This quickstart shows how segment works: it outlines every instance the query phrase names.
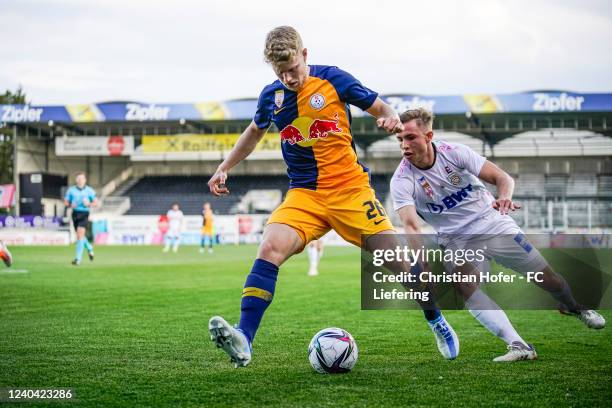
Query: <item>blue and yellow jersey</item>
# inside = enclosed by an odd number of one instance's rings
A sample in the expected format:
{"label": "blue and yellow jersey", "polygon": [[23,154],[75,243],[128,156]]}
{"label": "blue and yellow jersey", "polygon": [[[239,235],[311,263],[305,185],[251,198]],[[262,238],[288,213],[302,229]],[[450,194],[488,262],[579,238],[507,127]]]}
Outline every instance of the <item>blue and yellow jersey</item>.
{"label": "blue and yellow jersey", "polygon": [[268,128],[273,121],[280,131],[282,154],[287,165],[291,188],[304,188],[315,190],[368,185],[369,181],[369,170],[358,161],[351,131],[351,118],[349,104],[355,105],[363,110],[370,108],[379,94],[365,87],[350,74],[334,66],[310,65],[310,74],[302,88],[297,92],[289,90],[278,80],[264,88],[260,95],[254,121],[260,129]]}
{"label": "blue and yellow jersey", "polygon": [[96,198],[96,193],[91,187],[87,186],[81,189],[75,185],[67,189],[65,196],[65,200],[68,201],[75,211],[89,212],[91,208],[84,206],[84,199],[88,199],[91,204]]}
{"label": "blue and yellow jersey", "polygon": [[213,219],[214,215],[212,210],[203,210],[202,213],[203,218],[202,229],[202,233],[205,235],[212,235],[213,231]]}

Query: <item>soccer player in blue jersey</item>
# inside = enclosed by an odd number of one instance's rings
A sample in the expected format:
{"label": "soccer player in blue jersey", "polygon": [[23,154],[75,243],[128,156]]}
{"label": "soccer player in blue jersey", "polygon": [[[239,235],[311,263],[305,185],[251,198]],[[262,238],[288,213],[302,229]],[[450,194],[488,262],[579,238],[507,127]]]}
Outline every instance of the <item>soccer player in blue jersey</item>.
{"label": "soccer player in blue jersey", "polygon": [[86,185],[87,180],[85,174],[81,172],[76,175],[76,184],[68,189],[65,196],[64,201],[65,206],[72,209],[72,220],[77,235],[75,259],[71,263],[76,266],[81,263],[83,249],[87,250],[90,261],[93,261],[94,257],[93,247],[86,238],[85,234],[91,208],[97,206],[97,200],[95,191],[90,187]]}
{"label": "soccer player in blue jersey", "polygon": [[[348,241],[371,252],[382,245],[397,245],[394,228],[369,183],[369,170],[358,161],[351,130],[351,118],[349,105],[355,105],[375,117],[379,127],[390,133],[398,132],[403,130],[398,114],[373,91],[364,86],[350,74],[334,66],[306,65],[307,52],[297,31],[291,27],[276,27],[267,35],[264,53],[278,79],[262,90],[254,118],[208,183],[211,192],[216,196],[227,195],[229,191],[225,183],[229,171],[251,153],[273,122],[279,130],[282,153],[288,168],[290,188],[283,202],[272,214],[268,220],[257,256],[243,289],[239,324],[235,328],[220,316],[213,316],[209,322],[210,339],[228,354],[236,366],[246,366],[251,361],[252,343],[266,309],[272,302],[280,266],[293,255],[302,251],[308,243],[319,238],[332,229]],[[435,336],[440,353],[447,359],[455,359],[459,352],[459,341],[454,331],[431,299],[429,304],[420,304],[431,329]]]}

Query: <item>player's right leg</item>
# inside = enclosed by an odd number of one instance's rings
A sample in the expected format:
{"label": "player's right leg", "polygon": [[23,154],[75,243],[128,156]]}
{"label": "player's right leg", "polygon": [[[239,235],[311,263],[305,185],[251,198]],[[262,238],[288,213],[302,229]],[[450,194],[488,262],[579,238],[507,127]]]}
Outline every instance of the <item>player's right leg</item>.
{"label": "player's right leg", "polygon": [[12,256],[6,245],[1,241],[0,242],[0,257],[7,267],[10,267],[12,264]]}
{"label": "player's right leg", "polygon": [[168,252],[172,244],[174,238],[172,234],[171,233],[167,233],[165,237],[165,245],[163,249],[163,252]]}
{"label": "player's right leg", "polygon": [[85,246],[84,238],[85,236],[85,227],[78,225],[80,226],[76,226],[76,231],[77,239],[76,244],[75,257],[71,263],[76,266],[81,264],[82,254]]}
{"label": "player's right leg", "polygon": [[275,289],[279,266],[294,253],[301,251],[304,245],[303,240],[294,229],[285,224],[273,223],[267,225],[264,234],[257,256],[250,273],[247,277],[242,294],[240,323],[236,327],[232,327],[221,316],[213,316],[209,322],[209,329],[212,341],[230,356],[230,360],[238,367],[250,364],[252,351],[251,345],[264,314],[266,310],[272,301]]}
{"label": "player's right leg", "polygon": [[506,343],[508,350],[506,354],[493,359],[493,361],[500,362],[510,362],[522,360],[532,360],[538,357],[533,346],[525,341],[518,333],[503,310],[488,296],[476,286],[472,284],[458,284],[457,289],[463,296],[465,300],[465,307],[476,320],[491,333]]}

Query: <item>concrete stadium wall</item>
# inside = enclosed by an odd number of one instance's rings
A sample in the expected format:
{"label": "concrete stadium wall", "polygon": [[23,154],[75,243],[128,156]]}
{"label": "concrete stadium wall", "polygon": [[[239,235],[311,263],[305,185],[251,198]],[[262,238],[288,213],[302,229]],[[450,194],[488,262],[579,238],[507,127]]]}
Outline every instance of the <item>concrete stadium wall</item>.
{"label": "concrete stadium wall", "polygon": [[18,138],[17,163],[17,174],[23,173],[42,172],[64,175],[68,175],[71,182],[74,174],[80,171],[86,172],[88,176],[88,183],[95,188],[99,188],[114,178],[123,170],[131,165],[129,157],[60,156],[56,156],[53,142],[48,142],[32,139]]}

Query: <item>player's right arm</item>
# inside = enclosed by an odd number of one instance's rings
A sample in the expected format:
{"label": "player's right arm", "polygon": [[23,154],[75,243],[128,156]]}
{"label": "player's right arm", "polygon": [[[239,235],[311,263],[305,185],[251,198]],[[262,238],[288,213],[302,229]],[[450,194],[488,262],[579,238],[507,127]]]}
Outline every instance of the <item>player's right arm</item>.
{"label": "player's right arm", "polygon": [[72,197],[72,188],[71,190],[70,186],[66,192],[64,199],[64,204],[66,208],[71,207],[73,198]]}
{"label": "player's right arm", "polygon": [[492,207],[499,211],[500,214],[504,215],[509,213],[509,211],[514,211],[521,208],[519,204],[513,201],[512,197],[514,189],[514,181],[512,177],[492,162],[486,160],[479,173],[477,176],[481,179],[496,186],[498,195]]}
{"label": "player's right arm", "polygon": [[227,173],[235,166],[251,154],[260,140],[265,134],[268,128],[259,128],[253,120],[239,138],[237,142],[223,162],[220,164],[208,183],[211,193],[216,196],[226,195],[230,192],[225,185],[227,177]]}

